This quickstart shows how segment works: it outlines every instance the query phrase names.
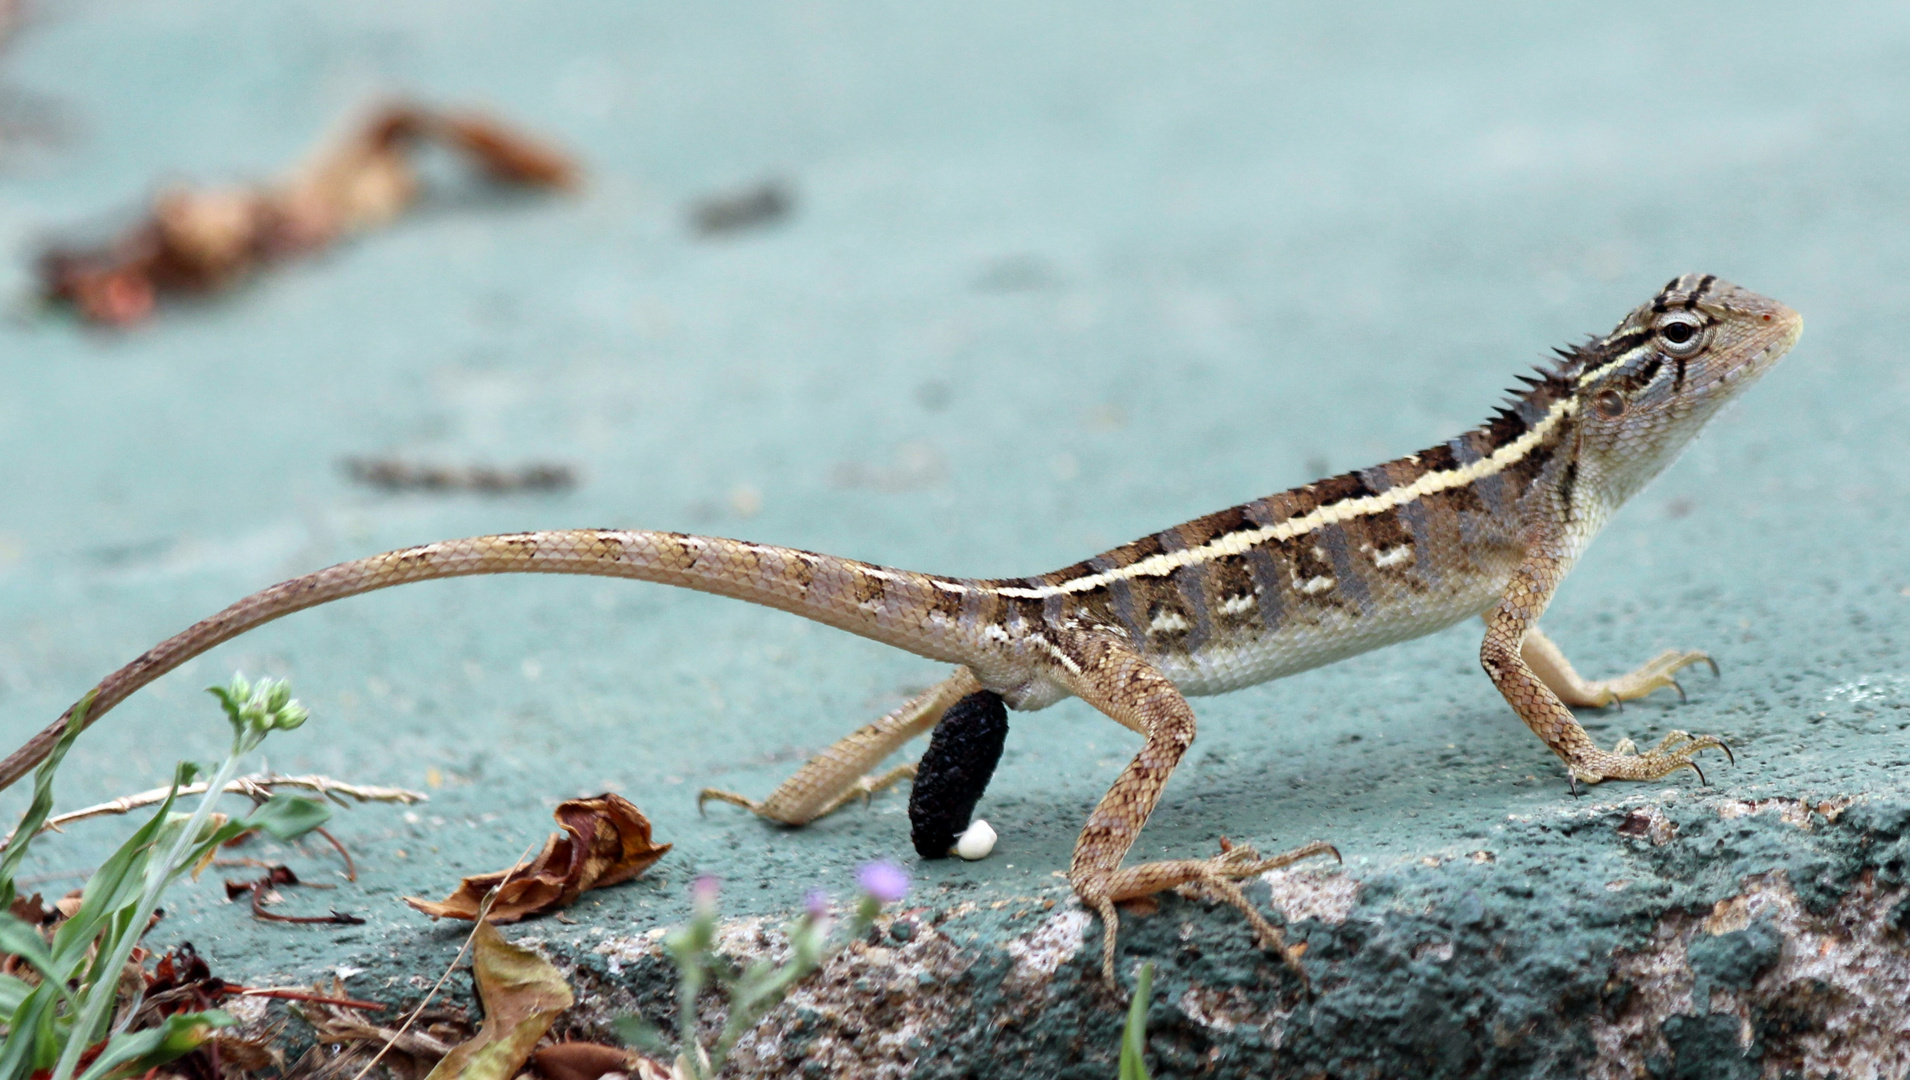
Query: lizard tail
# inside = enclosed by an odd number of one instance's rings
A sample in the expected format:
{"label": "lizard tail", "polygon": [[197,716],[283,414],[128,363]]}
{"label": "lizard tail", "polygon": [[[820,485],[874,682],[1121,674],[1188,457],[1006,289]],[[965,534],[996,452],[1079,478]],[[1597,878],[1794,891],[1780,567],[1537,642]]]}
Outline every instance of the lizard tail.
{"label": "lizard tail", "polygon": [[[619,577],[662,583],[740,599],[783,610],[943,662],[966,663],[974,651],[961,629],[962,582],[779,547],[684,534],[638,530],[567,530],[489,536],[438,542],[343,563],[263,589],[159,644],[98,683],[83,720],[88,726],[134,692],[189,659],[258,626],[309,607],[392,586],[440,578],[501,573],[549,573]],[[10,786],[45,759],[79,708],[77,704],[0,763],[0,790]]]}

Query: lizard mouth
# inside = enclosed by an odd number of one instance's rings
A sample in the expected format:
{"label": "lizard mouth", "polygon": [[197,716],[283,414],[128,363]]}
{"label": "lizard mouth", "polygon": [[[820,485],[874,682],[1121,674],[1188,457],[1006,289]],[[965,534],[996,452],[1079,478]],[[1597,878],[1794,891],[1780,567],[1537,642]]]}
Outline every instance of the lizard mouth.
{"label": "lizard mouth", "polygon": [[1773,310],[1762,311],[1758,317],[1763,325],[1751,337],[1743,351],[1745,359],[1722,369],[1708,383],[1709,387],[1718,389],[1735,388],[1753,381],[1767,371],[1795,345],[1803,332],[1803,319],[1796,311],[1771,301]]}

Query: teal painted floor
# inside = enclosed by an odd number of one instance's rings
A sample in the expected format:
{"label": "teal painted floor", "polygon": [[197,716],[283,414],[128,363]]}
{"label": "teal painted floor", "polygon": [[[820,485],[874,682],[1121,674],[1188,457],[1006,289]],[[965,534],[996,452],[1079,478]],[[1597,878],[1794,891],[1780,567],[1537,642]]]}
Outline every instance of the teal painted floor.
{"label": "teal painted floor", "polygon": [[[9,745],[48,722],[94,681],[158,640],[259,587],[336,561],[443,537],[539,528],[633,526],[712,532],[966,576],[1034,574],[1205,511],[1436,443],[1485,418],[1512,377],[1556,346],[1608,327],[1677,272],[1709,271],[1788,302],[1808,321],[1799,348],[1615,521],[1567,583],[1545,625],[1584,671],[1609,674],[1674,645],[1712,650],[1725,675],[1588,723],[1603,741],[1687,728],[1730,738],[1738,765],[1571,801],[1560,769],[1479,673],[1474,626],[1198,705],[1201,736],[1137,852],[1203,854],[1221,834],[1270,848],[1326,837],[1365,875],[1476,846],[1491,829],[1652,800],[1910,795],[1910,363],[1910,8],[1895,4],[1664,9],[1664,5],[1289,5],[712,3],[680,6],[89,0],[43,7],[0,60],[0,85],[52,105],[57,137],[12,139],[0,159],[0,460],[0,731]],[[78,745],[60,779],[66,808],[159,784],[177,758],[218,754],[226,727],[199,688],[237,670],[290,677],[314,719],[266,747],[274,769],[429,789],[426,807],[344,811],[336,825],[364,876],[315,902],[369,918],[351,932],[257,925],[210,879],[177,892],[162,934],[193,939],[228,978],[304,977],[337,965],[436,972],[458,937],[396,903],[515,858],[565,797],[614,789],[638,802],[677,849],[653,871],[537,931],[555,942],[680,920],[693,874],[722,875],[730,912],[777,915],[874,856],[909,860],[926,895],[1058,895],[1073,833],[1136,742],[1076,702],[1012,718],[1006,758],[981,811],[1003,834],[986,863],[915,865],[899,794],[794,833],[692,799],[703,784],[764,794],[811,752],[939,677],[938,667],[778,613],[627,582],[540,579],[463,580],[405,588],[299,615],[223,647],[141,693]],[[575,150],[589,182],[572,198],[503,198],[457,184],[397,226],[123,334],[87,330],[30,303],[29,256],[42,239],[129,213],[163,180],[233,181],[278,172],[350,109],[399,91],[441,103],[480,103]],[[560,496],[386,495],[353,485],[338,462],[371,454],[445,464],[571,462],[584,483]],[[769,177],[789,183],[796,207],[785,223],[715,239],[696,235],[691,203]],[[124,833],[110,821],[40,843],[26,872],[63,891]]]}

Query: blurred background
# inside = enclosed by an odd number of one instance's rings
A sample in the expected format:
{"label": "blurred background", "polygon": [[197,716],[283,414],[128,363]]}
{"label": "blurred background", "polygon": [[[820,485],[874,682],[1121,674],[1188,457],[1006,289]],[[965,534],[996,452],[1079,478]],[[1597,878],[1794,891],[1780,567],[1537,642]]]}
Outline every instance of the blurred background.
{"label": "blurred background", "polygon": [[[1197,514],[1433,444],[1483,419],[1515,375],[1557,346],[1606,329],[1676,273],[1710,271],[1798,307],[1809,329],[1795,354],[1618,520],[1567,586],[1548,624],[1585,671],[1625,669],[1667,644],[1713,648],[1741,694],[1698,693],[1676,726],[1731,728],[1775,757],[1821,749],[1783,716],[1760,728],[1744,702],[1801,715],[1859,676],[1904,701],[1910,337],[1910,7],[1900,4],[1035,4],[314,2],[47,0],[8,7],[0,96],[0,731],[9,744],[46,724],[93,682],[163,637],[265,585],[346,558],[447,537],[546,527],[639,526],[737,535],[926,570],[984,576],[1034,574]],[[731,812],[696,818],[691,793],[705,783],[764,794],[808,753],[940,676],[936,667],[779,614],[626,582],[516,578],[425,584],[305,613],[227,646],[141,694],[77,747],[61,781],[65,806],[156,785],[177,757],[218,753],[224,726],[197,689],[234,671],[290,676],[315,720],[269,747],[273,767],[431,790],[423,815],[360,809],[340,820],[377,891],[442,893],[454,876],[509,861],[559,798],[611,788],[643,804],[679,853],[609,903],[680,911],[681,883],[699,866],[763,881],[762,906],[788,905],[827,866],[908,850],[900,796],[791,838]],[[581,179],[568,193],[489,185],[442,150],[422,154],[420,199],[393,222],[119,329],[39,300],[38,252],[134,226],[162,188],[270,181],[387,100],[480,110],[573,156]],[[1411,748],[1462,745],[1546,777],[1553,765],[1477,674],[1475,629],[1466,626],[1386,655],[1203,704],[1198,764],[1143,846],[1187,852],[1223,827],[1267,847],[1383,819],[1423,793]],[[1017,725],[987,812],[1005,832],[995,860],[934,873],[1051,883],[1085,810],[1130,751],[1126,737],[1073,702]],[[34,850],[45,874],[85,865],[107,828]],[[1352,762],[1334,748],[1352,729],[1384,730],[1408,748]],[[566,469],[573,483],[485,486],[471,470]],[[1600,736],[1660,723],[1656,702]]]}

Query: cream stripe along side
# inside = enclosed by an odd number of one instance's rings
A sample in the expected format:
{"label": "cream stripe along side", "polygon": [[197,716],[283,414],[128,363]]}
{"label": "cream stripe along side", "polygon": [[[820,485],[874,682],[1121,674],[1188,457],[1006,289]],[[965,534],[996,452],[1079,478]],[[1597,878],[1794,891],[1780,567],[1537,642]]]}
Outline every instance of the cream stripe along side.
{"label": "cream stripe along side", "polygon": [[1178,569],[1244,553],[1259,544],[1290,540],[1331,525],[1393,509],[1426,496],[1467,485],[1495,475],[1521,460],[1552,434],[1555,427],[1577,410],[1576,399],[1554,401],[1540,422],[1514,441],[1469,464],[1444,471],[1428,472],[1409,485],[1373,495],[1332,503],[1304,515],[1270,526],[1229,533],[1202,546],[1159,554],[1117,569],[1038,588],[997,587],[996,591],[1004,597],[1041,600],[1057,595],[1089,592],[1120,580],[1167,575]]}

